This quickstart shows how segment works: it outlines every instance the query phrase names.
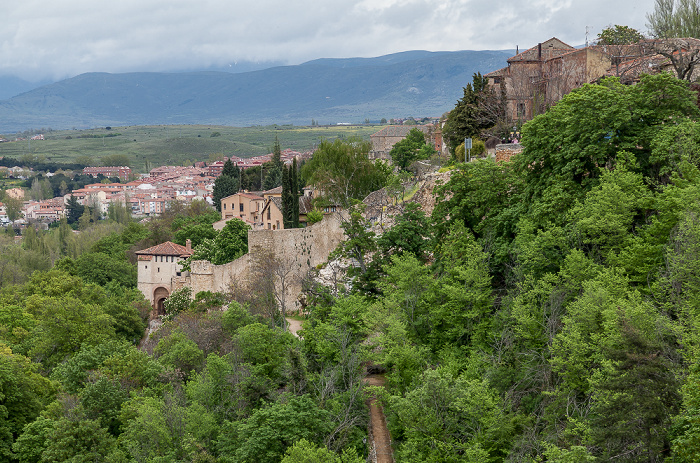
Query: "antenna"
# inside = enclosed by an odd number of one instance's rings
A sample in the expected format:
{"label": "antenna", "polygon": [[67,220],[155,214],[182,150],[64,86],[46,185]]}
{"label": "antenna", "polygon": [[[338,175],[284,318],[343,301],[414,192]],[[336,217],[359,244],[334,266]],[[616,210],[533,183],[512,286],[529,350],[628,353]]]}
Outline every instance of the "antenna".
{"label": "antenna", "polygon": [[589,26],[586,26],[585,29],[585,47],[588,47],[589,45],[589,41],[588,37],[589,33]]}

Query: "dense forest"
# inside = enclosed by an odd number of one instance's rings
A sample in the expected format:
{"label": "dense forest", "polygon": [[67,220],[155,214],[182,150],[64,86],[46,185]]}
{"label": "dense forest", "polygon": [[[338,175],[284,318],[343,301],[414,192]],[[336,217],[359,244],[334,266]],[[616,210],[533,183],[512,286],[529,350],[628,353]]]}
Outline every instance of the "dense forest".
{"label": "dense forest", "polygon": [[[209,229],[218,215],[202,205],[176,209],[147,224],[114,221],[84,229],[79,239],[64,226],[46,233],[26,232],[21,248],[3,237],[0,276],[0,460],[14,462],[363,462],[367,456],[367,397],[379,396],[386,414],[397,462],[692,462],[700,460],[700,127],[697,96],[684,81],[658,74],[629,87],[612,78],[578,89],[522,127],[523,152],[500,164],[488,158],[451,166],[451,179],[436,189],[437,204],[431,215],[407,201],[390,229],[377,236],[359,204],[351,210],[344,225],[347,238],[330,258],[349,258],[356,262],[335,285],[323,286],[310,277],[305,286],[305,318],[298,338],[284,331],[263,273],[258,288],[226,294],[176,294],[167,301],[162,325],[144,337],[149,306],[135,287],[134,251],[165,240],[216,242],[217,234]],[[385,388],[363,385],[367,368],[384,373]]]}

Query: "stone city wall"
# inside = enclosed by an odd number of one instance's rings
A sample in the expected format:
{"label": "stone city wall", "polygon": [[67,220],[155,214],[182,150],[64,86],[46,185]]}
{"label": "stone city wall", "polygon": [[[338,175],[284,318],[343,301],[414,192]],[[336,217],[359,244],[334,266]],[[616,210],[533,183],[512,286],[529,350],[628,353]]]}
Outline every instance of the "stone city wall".
{"label": "stone city wall", "polygon": [[241,288],[255,283],[250,277],[255,273],[256,257],[266,259],[266,268],[270,268],[269,261],[274,261],[275,265],[281,265],[291,269],[289,276],[287,290],[285,295],[287,310],[299,310],[298,297],[301,291],[301,281],[310,269],[327,261],[328,256],[344,238],[344,233],[341,227],[341,218],[338,213],[326,217],[320,222],[305,228],[276,230],[248,230],[248,253],[236,260],[222,265],[214,265],[207,261],[192,261],[189,282],[193,296],[202,291],[223,292],[230,291],[232,283]]}
{"label": "stone city wall", "polygon": [[495,154],[496,162],[509,161],[513,155],[521,153],[523,149],[522,145],[515,143],[509,144],[500,144],[496,146],[495,150]]}

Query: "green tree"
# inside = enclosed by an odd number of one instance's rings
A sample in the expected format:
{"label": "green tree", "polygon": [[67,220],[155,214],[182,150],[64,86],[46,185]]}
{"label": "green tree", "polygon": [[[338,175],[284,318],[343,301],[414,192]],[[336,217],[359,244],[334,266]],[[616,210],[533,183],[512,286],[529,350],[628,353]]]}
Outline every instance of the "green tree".
{"label": "green tree", "polygon": [[522,205],[526,206],[536,225],[540,226],[547,222],[561,225],[565,210],[569,205],[582,200],[586,192],[599,183],[603,165],[610,169],[616,164],[617,153],[624,150],[634,155],[640,172],[646,176],[652,176],[657,167],[651,163],[652,141],[659,132],[690,117],[697,117],[699,112],[687,84],[667,74],[643,76],[640,84],[633,86],[622,86],[617,79],[606,79],[599,85],[586,85],[571,92],[547,112],[527,123],[523,128],[524,152],[513,158],[515,170],[524,179]]}
{"label": "green tree", "polygon": [[46,447],[41,454],[41,461],[55,463],[68,461],[85,462],[107,462],[111,453],[116,450],[116,439],[107,432],[97,420],[81,419],[74,420],[63,418],[57,422],[50,432],[46,440]]}
{"label": "green tree", "polygon": [[7,216],[10,221],[14,223],[18,219],[23,216],[21,211],[22,207],[22,202],[18,199],[11,197],[4,193],[2,201],[5,206]]}
{"label": "green tree", "polygon": [[112,154],[101,157],[101,161],[103,166],[131,166],[131,160],[128,155],[122,154]]}
{"label": "green tree", "polygon": [[292,164],[288,168],[283,166],[282,191],[282,210],[284,221],[284,228],[299,228],[299,182],[296,164],[296,159],[294,159]]}
{"label": "green tree", "polygon": [[615,26],[610,26],[602,30],[598,35],[598,45],[623,45],[636,43],[644,39],[643,35],[635,29],[621,25],[613,25]]}
{"label": "green tree", "polygon": [[229,158],[224,164],[221,175],[225,175],[240,180],[240,169],[236,166],[233,163]]}
{"label": "green tree", "polygon": [[[356,260],[360,274],[367,273],[367,256],[376,250],[376,243],[375,234],[371,229],[369,222],[362,216],[363,208],[356,205],[350,212],[350,218],[341,225],[345,233],[346,239],[339,244],[334,253],[345,258]],[[349,270],[351,275],[354,273],[354,266]]]}
{"label": "green tree", "polygon": [[594,395],[595,401],[593,408],[593,440],[602,451],[603,458],[608,459],[623,457],[623,461],[657,461],[658,456],[668,452],[670,443],[667,434],[672,418],[678,411],[681,400],[672,362],[663,354],[668,349],[657,340],[649,338],[649,334],[644,332],[645,327],[634,326],[634,320],[621,318],[618,320],[621,336],[620,344],[611,346],[606,355],[612,361],[604,378],[597,382]]}
{"label": "green tree", "polygon": [[80,218],[83,214],[85,209],[85,206],[79,204],[77,199],[72,194],[66,206],[67,212],[67,221],[70,226],[78,222]]}
{"label": "green tree", "polygon": [[342,141],[338,139],[331,143],[325,140],[321,142],[312,159],[306,162],[302,169],[302,177],[307,185],[314,185],[330,202],[348,209],[353,199],[362,200],[368,194],[385,186],[391,171],[382,161],[369,161],[368,154],[371,146],[369,142],[357,140]]}
{"label": "green tree", "polygon": [[14,441],[22,433],[23,427],[32,422],[52,398],[55,393],[55,385],[37,372],[37,366],[24,356],[13,353],[11,349],[4,344],[0,343],[0,456],[5,461],[11,461],[13,456],[11,449]]}
{"label": "green tree", "polygon": [[426,146],[425,137],[422,131],[418,129],[411,129],[405,138],[395,144],[390,152],[390,155],[395,165],[396,165],[403,170],[407,170],[408,166],[415,160],[426,159],[425,154],[431,151],[423,149]]}
{"label": "green tree", "polygon": [[203,367],[205,358],[203,352],[192,340],[188,339],[186,335],[180,331],[176,330],[168,336],[161,339],[153,352],[158,358],[161,363],[174,369],[179,371],[186,376],[189,376],[191,372],[198,371]]}
{"label": "green tree", "polygon": [[310,442],[305,439],[301,439],[295,443],[292,447],[288,447],[282,460],[281,463],[315,463],[319,462],[338,463],[362,463],[366,459],[359,457],[353,447],[345,450],[342,455],[338,455],[322,446],[318,446]]}
{"label": "green tree", "polygon": [[454,154],[457,146],[467,138],[477,138],[483,130],[492,127],[500,120],[505,119],[505,101],[495,90],[490,88],[488,84],[488,78],[484,77],[478,72],[473,75],[472,83],[468,83],[463,89],[463,96],[457,103],[454,109],[449,112],[448,117],[443,129],[443,136],[450,149],[450,152]]}
{"label": "green tree", "polygon": [[280,165],[273,164],[269,166],[269,167],[263,181],[262,186],[263,190],[270,190],[278,187],[282,185],[283,170],[284,166]]}
{"label": "green tree", "polygon": [[646,15],[648,23],[647,25],[652,35],[659,38],[684,37],[700,38],[700,3],[696,0],[656,0],[655,3],[654,11]]}
{"label": "green tree", "polygon": [[221,175],[215,179],[212,195],[212,199],[215,207],[218,212],[221,212],[221,201],[222,199],[238,192],[239,188],[239,182],[235,178],[225,175]]}
{"label": "green tree", "polygon": [[455,378],[446,367],[433,370],[426,370],[412,390],[406,393],[405,397],[391,396],[388,401],[388,411],[391,421],[395,422],[392,435],[402,436],[398,440],[397,459],[410,462],[429,461],[459,461],[482,462],[494,461],[502,457],[508,443],[506,439],[508,425],[499,405],[499,399],[482,380],[471,380],[463,374]]}
{"label": "green tree", "polygon": [[124,258],[116,258],[101,252],[90,252],[81,254],[77,259],[64,258],[56,263],[56,268],[60,270],[64,270],[73,275],[80,277],[83,281],[99,284],[97,285],[104,286],[113,281],[125,288],[136,288],[137,272],[135,267]]}
{"label": "green tree", "polygon": [[328,412],[318,407],[314,401],[308,396],[295,397],[289,395],[285,400],[274,403],[269,406],[257,410],[248,418],[242,421],[225,423],[218,442],[220,455],[225,462],[229,461],[271,463],[281,461],[287,449],[303,438],[318,445],[330,430],[328,419]]}

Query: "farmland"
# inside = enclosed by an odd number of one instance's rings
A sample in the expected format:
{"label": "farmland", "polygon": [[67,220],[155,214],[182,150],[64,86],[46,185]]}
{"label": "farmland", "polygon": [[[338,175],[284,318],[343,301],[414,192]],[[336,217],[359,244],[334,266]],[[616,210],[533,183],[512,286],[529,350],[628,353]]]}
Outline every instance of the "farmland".
{"label": "farmland", "polygon": [[[279,140],[282,148],[301,152],[313,149],[320,141],[357,137],[365,139],[382,127],[375,125],[331,126],[304,126],[282,125],[239,127],[204,125],[159,125],[155,126],[129,126],[80,130],[44,130],[44,140],[25,140],[0,143],[0,155],[17,158],[38,159],[59,163],[69,163],[78,162],[90,165],[101,165],[102,157],[114,155],[124,155],[129,158],[131,167],[139,172],[161,165],[182,165],[226,156],[253,157],[271,152],[276,136]],[[12,140],[17,137],[9,134],[4,137]]]}

